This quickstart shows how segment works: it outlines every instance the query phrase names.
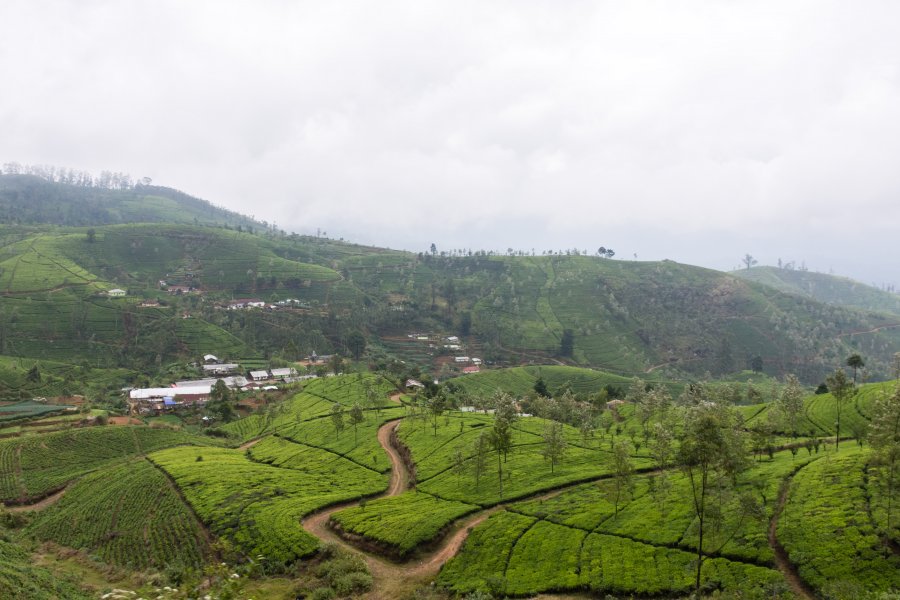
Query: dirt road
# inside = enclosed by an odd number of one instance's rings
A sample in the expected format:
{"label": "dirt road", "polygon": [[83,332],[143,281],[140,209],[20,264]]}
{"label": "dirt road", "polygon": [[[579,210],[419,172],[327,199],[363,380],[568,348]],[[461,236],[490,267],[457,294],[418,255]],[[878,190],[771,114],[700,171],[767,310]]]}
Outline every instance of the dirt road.
{"label": "dirt road", "polygon": [[[430,581],[436,576],[443,564],[457,553],[471,530],[497,509],[481,511],[459,522],[436,548],[405,563],[395,563],[383,557],[363,552],[364,557],[373,576],[374,582],[373,591],[363,597],[372,600],[386,600],[399,597]],[[402,420],[387,422],[378,431],[378,439],[391,461],[392,467],[389,487],[382,497],[399,495],[408,489],[409,474],[398,451],[391,443],[392,433],[401,425]],[[327,542],[334,543],[354,552],[361,552],[342,538],[328,525],[331,515],[342,509],[358,505],[358,500],[330,507],[303,519],[301,524],[310,533]]]}

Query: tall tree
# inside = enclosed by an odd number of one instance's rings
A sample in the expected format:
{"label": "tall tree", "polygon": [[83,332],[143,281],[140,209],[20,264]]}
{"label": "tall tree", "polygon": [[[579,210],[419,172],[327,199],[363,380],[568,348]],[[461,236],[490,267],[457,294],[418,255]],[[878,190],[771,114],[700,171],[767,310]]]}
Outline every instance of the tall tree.
{"label": "tall tree", "polygon": [[491,447],[497,454],[498,465],[499,497],[503,499],[503,471],[502,466],[512,448],[512,426],[515,419],[515,403],[509,395],[504,393],[499,393],[495,398],[494,420],[489,440]]}
{"label": "tall tree", "polygon": [[465,473],[467,466],[465,461],[465,457],[461,449],[456,449],[453,455],[453,463],[451,468],[453,473],[457,476],[457,486],[459,486],[462,475]]}
{"label": "tall tree", "polygon": [[885,395],[877,399],[873,408],[869,434],[869,441],[874,451],[874,463],[882,474],[878,479],[886,504],[886,533],[889,537],[894,534],[893,519],[893,507],[900,477],[900,386],[897,386],[892,395]]}
{"label": "tall tree", "polygon": [[544,429],[543,436],[544,446],[541,451],[545,460],[549,460],[552,474],[556,465],[564,457],[567,447],[567,442],[565,438],[562,424],[556,421],[549,421]]}
{"label": "tall tree", "polygon": [[798,425],[803,414],[804,406],[804,391],[797,377],[792,374],[788,374],[785,379],[784,386],[781,393],[776,401],[776,407],[784,427],[795,437],[798,432]]}
{"label": "tall tree", "polygon": [[865,363],[862,357],[858,354],[854,353],[847,358],[846,365],[853,369],[853,382],[855,386],[857,384],[857,380],[858,370],[864,367]]}
{"label": "tall tree", "polygon": [[753,266],[759,262],[750,254],[748,253],[743,257],[742,262],[746,265],[746,269],[749,270]]}
{"label": "tall tree", "polygon": [[699,593],[701,580],[701,570],[704,557],[704,538],[711,507],[710,497],[712,490],[733,486],[737,475],[745,466],[745,454],[741,437],[736,428],[736,418],[730,407],[705,401],[687,409],[677,457],[678,463],[689,480],[692,507],[698,522],[698,534],[695,588]]}
{"label": "tall tree", "polygon": [[361,331],[356,330],[349,334],[347,338],[347,346],[348,348],[354,356],[354,360],[359,361],[360,357],[365,350],[366,346],[366,339],[364,335]]}
{"label": "tall tree", "polygon": [[344,366],[342,357],[338,354],[334,353],[328,360],[328,365],[331,371],[336,375],[340,374],[342,371]]}
{"label": "tall tree", "polygon": [[617,517],[620,500],[623,492],[627,491],[632,495],[634,484],[634,464],[632,458],[634,448],[628,439],[615,439],[612,444],[614,487],[614,513]]}
{"label": "tall tree", "polygon": [[660,516],[664,518],[666,514],[666,505],[671,485],[668,476],[667,470],[671,465],[674,454],[674,436],[672,428],[666,422],[655,422],[652,430],[653,436],[649,448],[650,454],[659,470],[658,475],[652,480],[654,497],[660,508]]}
{"label": "tall tree", "polygon": [[836,451],[839,450],[842,410],[844,403],[851,398],[856,392],[854,383],[848,379],[845,372],[842,368],[838,368],[830,375],[826,379],[827,386],[835,402],[836,410],[836,432],[835,439]]}
{"label": "tall tree", "polygon": [[563,357],[572,357],[574,350],[574,332],[570,329],[564,329],[560,342],[560,349],[559,354]]}
{"label": "tall tree", "polygon": [[475,478],[476,489],[478,489],[480,483],[480,479],[486,467],[490,442],[490,437],[486,432],[481,432],[474,442],[472,458],[472,468]]}
{"label": "tall tree", "polygon": [[364,421],[364,414],[362,408],[358,403],[354,403],[349,412],[349,421],[354,429],[354,443],[358,443],[357,430],[358,425]]}
{"label": "tall tree", "polygon": [[344,428],[343,406],[338,403],[334,403],[331,408],[330,415],[331,421],[336,433],[336,437],[338,437]]}
{"label": "tall tree", "polygon": [[41,374],[39,368],[37,364],[34,364],[28,371],[26,375],[26,380],[31,383],[40,383],[42,379]]}
{"label": "tall tree", "polygon": [[447,407],[447,396],[444,388],[440,388],[435,394],[426,400],[426,407],[432,418],[432,423],[434,434],[436,437],[439,417],[444,413]]}

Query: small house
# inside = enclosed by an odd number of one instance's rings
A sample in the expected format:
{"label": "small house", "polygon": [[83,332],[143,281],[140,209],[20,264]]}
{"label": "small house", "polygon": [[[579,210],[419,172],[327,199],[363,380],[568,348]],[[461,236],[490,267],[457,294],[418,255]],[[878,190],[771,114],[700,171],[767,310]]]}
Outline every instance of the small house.
{"label": "small house", "polygon": [[126,291],[122,289],[118,288],[115,288],[108,291],[107,294],[108,297],[122,297],[126,296]]}
{"label": "small house", "polygon": [[480,372],[480,368],[477,366],[467,366],[462,369],[462,373],[465,374],[471,374]]}
{"label": "small house", "polygon": [[203,357],[204,362],[208,364],[213,363],[218,363],[220,362],[218,358],[214,355],[210,354],[205,354]]}
{"label": "small house", "polygon": [[216,364],[205,364],[201,366],[205,374],[210,375],[223,375],[235,372],[239,369],[239,365],[232,363],[220,363]]}
{"label": "small house", "polygon": [[269,379],[269,372],[264,370],[260,370],[256,371],[250,371],[250,376],[253,381],[265,381]]}
{"label": "small house", "polygon": [[424,384],[414,379],[408,379],[405,384],[406,389],[411,390],[420,389],[424,389]]}
{"label": "small house", "polygon": [[466,356],[457,356],[453,358],[456,363],[466,363],[470,362],[470,357]]}
{"label": "small house", "polygon": [[292,368],[277,368],[271,370],[271,375],[273,379],[280,379],[282,380],[287,379],[296,375],[296,370]]}

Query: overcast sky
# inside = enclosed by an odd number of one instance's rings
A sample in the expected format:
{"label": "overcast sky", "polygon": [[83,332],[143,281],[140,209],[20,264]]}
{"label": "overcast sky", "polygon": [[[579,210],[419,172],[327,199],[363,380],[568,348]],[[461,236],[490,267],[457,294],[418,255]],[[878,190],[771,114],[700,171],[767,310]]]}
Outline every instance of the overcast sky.
{"label": "overcast sky", "polygon": [[120,171],[181,190],[301,234],[321,229],[351,241],[415,250],[428,248],[549,249],[613,247],[622,259],[667,259],[729,270],[748,252],[767,265],[780,259],[874,283],[900,283],[900,3],[892,1],[548,1],[208,2],[3,0],[0,11],[0,161]]}

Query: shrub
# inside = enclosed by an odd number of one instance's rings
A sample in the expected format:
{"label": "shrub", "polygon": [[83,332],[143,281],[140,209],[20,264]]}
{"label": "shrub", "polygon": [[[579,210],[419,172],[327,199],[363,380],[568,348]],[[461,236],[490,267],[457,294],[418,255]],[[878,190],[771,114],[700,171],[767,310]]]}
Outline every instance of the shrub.
{"label": "shrub", "polygon": [[314,590],[309,596],[310,600],[330,600],[335,597],[335,593],[333,589],[329,587],[322,587]]}
{"label": "shrub", "polygon": [[370,574],[362,572],[352,572],[337,578],[333,583],[336,593],[341,596],[348,596],[352,594],[357,594],[369,591],[372,587],[372,578]]}

